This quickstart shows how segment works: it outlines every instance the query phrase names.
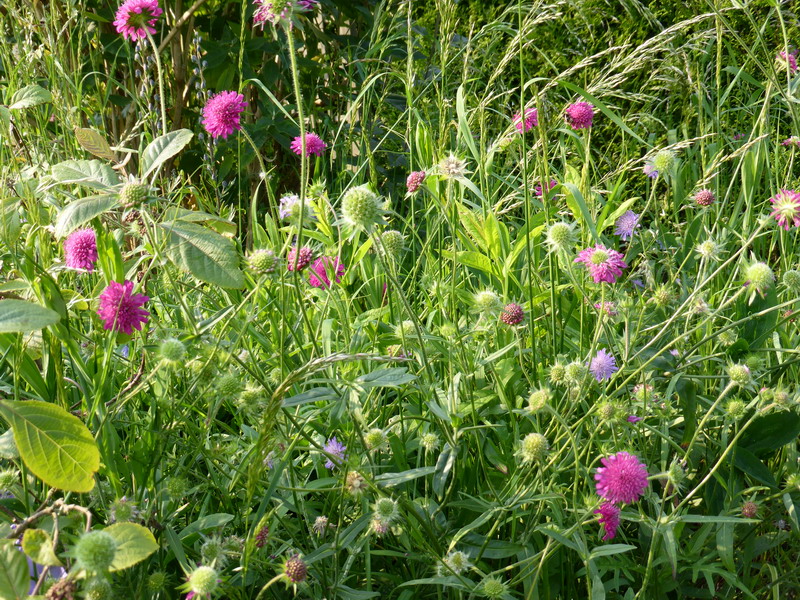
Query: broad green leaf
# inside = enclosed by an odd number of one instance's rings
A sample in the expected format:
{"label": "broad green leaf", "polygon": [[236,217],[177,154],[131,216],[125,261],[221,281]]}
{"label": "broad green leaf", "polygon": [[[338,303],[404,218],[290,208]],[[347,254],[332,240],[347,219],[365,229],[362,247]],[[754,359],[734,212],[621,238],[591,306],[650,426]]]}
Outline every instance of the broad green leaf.
{"label": "broad green leaf", "polygon": [[104,136],[95,130],[87,128],[75,128],[75,138],[82,147],[95,156],[111,161],[115,161],[115,156]]}
{"label": "broad green leaf", "polygon": [[756,418],[742,437],[740,444],[752,453],[758,455],[774,451],[783,446],[797,439],[800,434],[800,416],[793,412],[779,412]]}
{"label": "broad green leaf", "polygon": [[208,229],[193,223],[181,221],[173,221],[159,225],[168,232],[167,255],[174,264],[200,280],[227,288],[241,288],[244,284],[244,278],[239,266],[239,257],[231,241]]}
{"label": "broad green leaf", "polygon": [[182,530],[177,536],[182,540],[196,534],[213,529],[220,528],[234,519],[233,515],[225,513],[214,513],[200,518],[195,521]]}
{"label": "broad green leaf", "polygon": [[145,149],[142,155],[140,169],[142,173],[142,178],[146,178],[165,162],[180,152],[189,142],[193,136],[193,132],[187,129],[178,130],[170,132],[153,140]]}
{"label": "broad green leaf", "polygon": [[138,524],[125,522],[112,525],[102,530],[114,538],[117,544],[117,550],[110,571],[117,571],[126,569],[144,560],[153,553],[158,550],[159,546],[151,532],[146,528]]}
{"label": "broad green leaf", "polygon": [[0,600],[21,600],[28,597],[29,581],[29,573],[27,561],[24,554],[17,549],[11,540],[0,540]]}
{"label": "broad green leaf", "polygon": [[19,457],[19,453],[16,446],[13,435],[13,429],[9,429],[0,436],[0,458],[11,460],[15,459]]}
{"label": "broad green leaf", "polygon": [[362,388],[383,387],[399,387],[415,380],[416,376],[407,372],[407,367],[396,367],[394,368],[378,369],[357,378],[356,381]]}
{"label": "broad green leaf", "polygon": [[89,221],[102,214],[116,207],[118,203],[117,197],[110,195],[97,195],[78,199],[71,202],[64,207],[59,213],[55,225],[55,234],[57,238],[62,238]]}
{"label": "broad green leaf", "polygon": [[232,236],[236,234],[237,226],[234,222],[212,214],[196,210],[190,210],[179,207],[170,207],[164,213],[162,221],[180,220],[189,222],[202,223],[213,229],[222,235],[229,234]]}
{"label": "broad green leaf", "polygon": [[466,143],[470,150],[472,155],[476,162],[480,163],[480,155],[470,130],[467,115],[465,102],[463,84],[457,89],[456,104],[456,110],[458,118],[459,128],[459,133]]}
{"label": "broad green leaf", "polygon": [[21,231],[21,221],[19,212],[20,202],[13,198],[0,199],[0,239],[4,240],[9,245],[17,239]]}
{"label": "broad green leaf", "polygon": [[8,108],[4,106],[0,106],[0,134],[4,135],[8,135],[10,126],[11,118],[11,114]]}
{"label": "broad green leaf", "polygon": [[420,477],[424,477],[435,473],[436,468],[433,466],[429,466],[425,467],[420,467],[397,473],[386,473],[376,476],[374,481],[388,487],[390,487],[416,479]]}
{"label": "broad green leaf", "polygon": [[59,314],[50,309],[31,302],[14,299],[0,300],[0,333],[12,333],[36,331],[57,323],[60,319]]}
{"label": "broad green leaf", "polygon": [[47,90],[38,85],[34,84],[25,87],[14,93],[12,97],[8,108],[12,110],[17,109],[21,109],[35,106],[46,103],[52,102],[52,94]]}
{"label": "broad green leaf", "polygon": [[299,394],[286,399],[282,402],[284,407],[292,407],[312,402],[323,401],[330,401],[338,399],[339,395],[332,388],[326,387],[316,387]]}
{"label": "broad green leaf", "polygon": [[600,557],[623,553],[636,549],[636,546],[625,544],[607,544],[609,545],[597,546],[591,550],[589,558],[591,560]]}
{"label": "broad green leaf", "polygon": [[599,243],[600,241],[596,227],[590,211],[587,206],[583,197],[576,185],[566,182],[561,185],[566,188],[568,192],[565,199],[568,205],[577,221],[581,222],[585,222],[588,226],[595,243]]}
{"label": "broad green leaf", "polygon": [[94,474],[100,466],[100,457],[97,445],[91,433],[78,418],[56,405],[39,401],[0,401],[0,414],[13,428],[15,441],[22,460],[32,472],[49,486],[63,490],[84,493],[89,492],[94,486]]}
{"label": "broad green leaf", "polygon": [[29,529],[24,532],[22,540],[22,549],[35,563],[47,566],[63,566],[63,564],[56,555],[53,546],[53,541],[50,535],[47,531],[40,529]]}
{"label": "broad green leaf", "polygon": [[51,170],[51,176],[57,183],[66,184],[79,184],[83,186],[108,192],[111,187],[120,183],[119,177],[113,168],[97,160],[67,160],[53,166]]}
{"label": "broad green leaf", "polygon": [[740,446],[735,449],[734,462],[736,467],[756,480],[771,487],[777,487],[777,483],[772,473],[761,460],[746,448]]}

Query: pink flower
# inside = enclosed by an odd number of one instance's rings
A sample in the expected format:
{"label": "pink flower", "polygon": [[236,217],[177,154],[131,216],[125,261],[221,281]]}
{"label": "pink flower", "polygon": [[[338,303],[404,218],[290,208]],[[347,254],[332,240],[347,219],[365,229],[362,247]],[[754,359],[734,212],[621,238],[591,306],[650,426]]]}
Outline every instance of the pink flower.
{"label": "pink flower", "polygon": [[332,285],[328,275],[328,269],[331,269],[335,274],[335,282],[339,283],[345,271],[344,267],[340,262],[338,257],[334,258],[326,256],[322,256],[313,263],[309,277],[309,282],[313,287],[328,288]]}
{"label": "pink flower", "polygon": [[318,4],[319,0],[297,0],[297,5],[301,8],[308,11],[313,10]]}
{"label": "pink flower", "polygon": [[605,282],[608,283],[615,283],[622,273],[622,269],[627,268],[628,265],[624,262],[622,254],[612,249],[607,249],[603,244],[598,244],[594,247],[588,248],[580,252],[574,262],[579,263],[583,263],[593,279],[595,283]]}
{"label": "pink flower", "polygon": [[297,247],[293,247],[289,252],[287,259],[287,270],[291,271],[295,270],[295,264],[296,262],[297,271],[301,271],[309,265],[313,256],[313,252],[311,248],[304,246],[298,250]]}
{"label": "pink flower", "polygon": [[520,114],[516,113],[513,117],[514,126],[520,134],[527,132],[537,125],[538,127],[538,111],[534,108],[527,108],[524,112],[524,121]]}
{"label": "pink flower", "polygon": [[700,206],[709,206],[714,203],[715,197],[713,193],[710,189],[702,189],[695,193],[694,198],[696,203]]}
{"label": "pink flower", "polygon": [[776,62],[781,63],[788,64],[789,70],[792,75],[797,71],[798,67],[796,56],[796,52],[789,52],[781,51],[776,57]]}
{"label": "pink flower", "polygon": [[112,280],[107,287],[101,294],[99,298],[100,307],[97,314],[105,321],[104,329],[108,330],[121,331],[129,335],[132,334],[132,329],[141,330],[141,324],[148,322],[149,312],[141,308],[150,298],[141,294],[132,294],[133,283],[126,280],[123,285]]}
{"label": "pink flower", "polygon": [[412,193],[416,192],[425,179],[426,175],[426,171],[416,171],[410,173],[407,178],[406,184],[408,193]]}
{"label": "pink flower", "polygon": [[782,189],[773,197],[769,199],[773,206],[773,210],[771,214],[777,221],[779,225],[788,231],[790,227],[790,223],[797,227],[800,227],[800,191]]}
{"label": "pink flower", "polygon": [[282,23],[289,23],[292,11],[292,4],[290,0],[254,0],[256,8],[254,15],[254,24],[263,26],[268,22],[274,25]]}
{"label": "pink flower", "polygon": [[574,129],[587,129],[591,127],[594,115],[594,106],[586,102],[577,102],[568,106],[565,112],[565,118],[568,124]]}
{"label": "pink flower", "polygon": [[593,512],[600,515],[598,522],[603,526],[605,533],[603,537],[603,541],[611,540],[615,537],[620,521],[619,517],[620,513],[620,508],[613,504],[608,502],[604,502],[599,509],[594,510]]}
{"label": "pink flower", "polygon": [[[543,187],[541,183],[537,183],[535,187],[535,194],[537,197],[541,197],[543,192]],[[551,179],[549,183],[546,186],[548,192],[554,188],[557,184],[557,180]]]}
{"label": "pink flower", "polygon": [[644,493],[648,486],[648,473],[645,465],[635,456],[627,452],[623,451],[600,460],[604,467],[599,467],[595,475],[597,493],[606,500],[615,503],[632,503],[639,499]]}
{"label": "pink flower", "polygon": [[500,316],[501,321],[509,325],[517,325],[523,321],[525,314],[523,309],[519,304],[513,303],[509,303],[504,307]]}
{"label": "pink flower", "polygon": [[[321,156],[327,148],[327,144],[317,135],[309,132],[305,134],[306,154]],[[302,155],[302,136],[296,136],[291,144],[291,150],[298,155]]]}
{"label": "pink flower", "polygon": [[244,101],[243,95],[233,91],[222,91],[212,96],[206,104],[203,110],[203,118],[202,123],[207,132],[214,138],[220,137],[225,138],[232,133],[241,129],[240,119],[241,115],[248,103]]}
{"label": "pink flower", "polygon": [[146,38],[148,33],[152,35],[156,33],[154,24],[163,11],[158,5],[158,0],[125,0],[116,13],[114,22],[117,32],[130,41],[135,41]]}
{"label": "pink flower", "polygon": [[88,228],[76,231],[67,237],[64,243],[65,259],[67,267],[85,270],[91,272],[98,257],[95,230]]}
{"label": "pink flower", "polygon": [[794,146],[800,148],[800,137],[793,135],[781,142],[781,145],[785,147]]}

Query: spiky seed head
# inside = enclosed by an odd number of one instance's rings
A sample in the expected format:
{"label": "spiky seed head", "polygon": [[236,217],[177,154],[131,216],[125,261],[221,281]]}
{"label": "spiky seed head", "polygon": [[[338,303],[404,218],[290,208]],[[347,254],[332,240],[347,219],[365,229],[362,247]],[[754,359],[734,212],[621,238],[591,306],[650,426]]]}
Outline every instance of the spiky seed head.
{"label": "spiky seed head", "polygon": [[346,476],[345,485],[348,492],[353,496],[357,496],[363,493],[367,489],[367,484],[364,478],[356,471],[349,471]]}
{"label": "spiky seed head", "polygon": [[722,345],[726,346],[730,346],[734,344],[738,339],[738,335],[735,328],[732,328],[721,331],[718,335],[718,339]]}
{"label": "spiky seed head", "polygon": [[366,184],[349,189],[342,198],[341,207],[343,220],[351,226],[357,229],[362,229],[369,232],[380,219],[382,210],[379,197]]}
{"label": "spiky seed head", "polygon": [[112,587],[109,581],[103,578],[93,578],[84,586],[84,600],[109,600],[114,596]]}
{"label": "spiky seed head", "polygon": [[546,242],[551,251],[560,251],[567,252],[571,250],[577,241],[577,233],[576,235],[574,224],[563,222],[558,222],[549,226],[546,235]]}
{"label": "spiky seed head", "polygon": [[535,413],[543,409],[548,404],[552,397],[552,391],[547,387],[542,387],[531,392],[528,399],[528,409],[530,413]]}
{"label": "spiky seed head", "polygon": [[203,565],[198,567],[189,575],[188,582],[188,587],[190,591],[199,596],[207,597],[212,595],[218,588],[219,584],[218,580],[219,576],[218,572],[212,567]]}
{"label": "spiky seed head", "polygon": [[786,482],[786,486],[789,490],[796,491],[800,491],[800,473],[792,473],[787,477]]}
{"label": "spiky seed head", "polygon": [[148,590],[155,593],[163,590],[166,586],[167,580],[167,574],[161,571],[157,571],[152,573],[148,577],[147,582],[147,586]]}
{"label": "spiky seed head", "polygon": [[374,518],[386,523],[391,523],[396,520],[399,514],[398,506],[396,501],[388,497],[384,497],[377,500],[374,506]]}
{"label": "spiky seed head", "polygon": [[699,256],[708,260],[717,260],[720,256],[722,250],[721,246],[712,239],[708,239],[696,245],[696,251]]}
{"label": "spiky seed head", "polygon": [[616,419],[617,415],[617,406],[613,403],[607,401],[603,401],[597,405],[596,409],[599,417],[602,421],[606,422],[611,421]]}
{"label": "spiky seed head", "polygon": [[464,179],[468,173],[466,166],[466,161],[451,154],[448,157],[440,161],[438,165],[438,169],[441,176],[445,179]]}
{"label": "spiky seed head", "polygon": [[725,410],[728,417],[733,420],[737,420],[741,419],[744,415],[746,410],[746,406],[744,402],[738,399],[733,399],[728,402]]}
{"label": "spiky seed head", "polygon": [[19,474],[18,470],[12,469],[7,469],[0,471],[0,492],[10,492],[18,482]]}
{"label": "spiky seed head", "polygon": [[409,320],[405,320],[398,324],[395,328],[395,336],[399,339],[408,341],[416,338],[416,329],[413,321]]}
{"label": "spiky seed head", "polygon": [[95,530],[83,534],[74,548],[74,556],[79,565],[83,568],[92,573],[106,573],[113,562],[116,555],[117,548],[117,544],[114,538],[109,534],[101,530]]}
{"label": "spiky seed head", "polygon": [[122,203],[127,207],[132,207],[137,206],[146,201],[149,196],[150,190],[149,186],[145,184],[132,182],[124,185],[119,192],[119,197]]}
{"label": "spiky seed head", "polygon": [[477,292],[474,297],[474,303],[477,311],[484,314],[490,314],[499,310],[501,306],[501,301],[498,295],[493,290],[482,290],[484,291]]}
{"label": "spiky seed head", "polygon": [[275,252],[269,249],[257,249],[250,254],[247,260],[249,268],[256,273],[261,274],[270,274],[275,272],[280,259],[276,256]]}
{"label": "spiky seed head", "polygon": [[549,449],[549,444],[546,438],[542,434],[536,433],[530,433],[521,440],[520,448],[518,452],[523,464],[528,464],[542,459]]}
{"label": "spiky seed head", "polygon": [[663,308],[669,305],[673,297],[672,289],[668,285],[664,284],[654,290],[651,300],[658,307]]}
{"label": "spiky seed head", "polygon": [[741,386],[748,385],[752,381],[750,368],[743,364],[734,364],[727,367],[728,375],[732,383]]}
{"label": "spiky seed head", "polygon": [[227,555],[221,539],[217,536],[212,536],[203,543],[200,550],[203,562],[214,566],[215,568],[222,569],[227,562]]}
{"label": "spiky seed head", "polygon": [[503,597],[507,592],[507,586],[503,581],[495,577],[486,577],[480,585],[480,591],[482,596],[492,599],[498,599]]}
{"label": "spiky seed head", "polygon": [[552,384],[558,385],[565,382],[566,374],[566,367],[559,362],[555,362],[550,368],[549,373],[549,379]]}
{"label": "spiky seed head", "polygon": [[176,364],[182,364],[186,356],[186,346],[179,340],[175,338],[167,338],[160,343],[158,352],[161,359],[169,363]]}
{"label": "spiky seed head", "polygon": [[388,447],[389,441],[388,437],[382,429],[378,428],[373,428],[367,432],[364,438],[368,450],[373,451],[380,450]]}
{"label": "spiky seed head", "polygon": [[685,479],[685,471],[678,462],[672,462],[667,471],[667,480],[671,486],[676,489],[680,488]]}
{"label": "spiky seed head", "polygon": [[653,165],[660,174],[665,175],[670,171],[675,161],[675,153],[669,150],[661,150],[653,157]]}
{"label": "spiky seed head", "polygon": [[236,373],[226,373],[217,377],[214,388],[221,398],[228,400],[235,398],[242,392],[242,386],[240,378]]}
{"label": "spiky seed head", "polygon": [[783,285],[787,288],[794,293],[800,293],[800,271],[793,269],[787,271],[783,274],[782,281]]}
{"label": "spiky seed head", "polygon": [[438,447],[439,443],[439,437],[434,433],[429,432],[422,435],[420,439],[420,445],[428,452],[432,452]]}
{"label": "spiky seed head", "polygon": [[384,255],[393,260],[399,260],[405,247],[405,237],[399,231],[393,230],[389,230],[382,233],[381,238],[380,249],[384,254]]}
{"label": "spiky seed head", "polygon": [[749,283],[758,292],[763,294],[773,283],[775,278],[773,271],[768,265],[762,262],[753,262],[746,267],[744,273],[745,281]]}
{"label": "spiky seed head", "polygon": [[452,572],[456,574],[460,574],[468,569],[472,566],[468,555],[461,551],[452,551],[445,557],[443,561]]}
{"label": "spiky seed head", "polygon": [[565,366],[564,381],[571,386],[576,386],[581,384],[585,380],[588,373],[588,367],[583,363],[578,361],[574,361]]}

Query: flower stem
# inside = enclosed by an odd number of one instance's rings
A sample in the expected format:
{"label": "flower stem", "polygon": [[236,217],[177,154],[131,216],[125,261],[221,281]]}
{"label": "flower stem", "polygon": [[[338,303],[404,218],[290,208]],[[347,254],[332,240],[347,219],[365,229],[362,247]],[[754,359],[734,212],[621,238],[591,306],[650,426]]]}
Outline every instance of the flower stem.
{"label": "flower stem", "polygon": [[159,51],[151,34],[148,31],[147,36],[154,53],[154,57],[156,64],[157,75],[159,90],[159,94],[162,128],[162,135],[166,135],[167,131],[167,118],[163,78],[163,71]]}

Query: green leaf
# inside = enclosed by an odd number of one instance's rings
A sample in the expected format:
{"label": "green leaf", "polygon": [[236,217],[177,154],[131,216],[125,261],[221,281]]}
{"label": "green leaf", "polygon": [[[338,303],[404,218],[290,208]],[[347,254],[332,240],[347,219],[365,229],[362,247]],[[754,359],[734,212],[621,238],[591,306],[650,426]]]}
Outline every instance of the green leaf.
{"label": "green leaf", "polygon": [[29,586],[29,573],[27,561],[24,554],[19,551],[11,540],[0,540],[0,600],[21,600],[27,597]]}
{"label": "green leaf", "polygon": [[434,466],[429,466],[425,467],[421,467],[408,470],[398,473],[386,473],[376,476],[374,480],[376,483],[380,483],[385,486],[390,487],[422,477],[430,475],[435,473],[436,469]]}
{"label": "green leaf", "polygon": [[462,84],[457,90],[456,105],[456,110],[458,118],[459,128],[459,132],[469,148],[476,162],[480,163],[480,155],[470,130],[467,115],[464,97],[464,89]]}
{"label": "green leaf", "polygon": [[117,544],[117,550],[110,571],[117,571],[126,569],[144,560],[153,553],[158,550],[159,546],[151,532],[146,528],[138,524],[125,522],[112,525],[102,530],[114,538]]}
{"label": "green leaf", "polygon": [[14,198],[5,198],[0,200],[0,238],[10,245],[19,237],[21,230],[21,221],[19,211],[20,204],[18,200]]}
{"label": "green leaf", "polygon": [[46,103],[52,102],[52,94],[47,90],[38,85],[34,84],[25,87],[14,93],[11,99],[9,109],[13,110],[31,107]]}
{"label": "green leaf", "polygon": [[362,388],[385,387],[399,387],[415,380],[416,376],[407,372],[407,367],[396,367],[394,368],[378,369],[357,378],[356,381]]}
{"label": "green leaf", "polygon": [[757,418],[743,435],[739,444],[755,455],[759,455],[774,451],[791,442],[800,435],[800,415],[793,412],[778,412]]}
{"label": "green leaf", "polygon": [[111,187],[120,183],[119,177],[113,168],[97,160],[68,160],[54,165],[51,170],[51,176],[57,183],[66,184],[79,184],[83,186],[108,192]]}
{"label": "green leaf", "polygon": [[71,202],[64,207],[59,213],[55,225],[55,237],[61,238],[98,216],[116,207],[118,203],[117,197],[109,195],[98,195],[78,199]]}
{"label": "green leaf", "polygon": [[111,161],[115,161],[115,156],[104,136],[92,129],[86,128],[75,128],[75,134],[76,140],[85,150],[98,157]]}
{"label": "green leaf", "polygon": [[286,399],[283,402],[283,407],[292,407],[312,402],[337,400],[339,397],[334,389],[327,387],[316,387],[299,394]]}
{"label": "green leaf", "polygon": [[244,286],[244,278],[239,266],[239,257],[235,250],[231,241],[212,231],[196,224],[182,221],[159,224],[168,232],[169,237],[168,241],[167,254],[174,264],[200,280],[227,288],[240,288]]}
{"label": "green leaf", "polygon": [[170,132],[153,140],[145,149],[142,155],[140,169],[142,172],[142,178],[146,178],[165,162],[180,152],[189,142],[193,136],[193,132],[187,129],[183,129]]}
{"label": "green leaf", "polygon": [[46,566],[63,566],[63,564],[56,555],[54,550],[53,541],[50,535],[47,531],[40,529],[29,529],[24,532],[22,540],[22,549],[35,563]]}
{"label": "green leaf", "polygon": [[225,513],[214,513],[200,518],[189,525],[177,535],[181,540],[185,540],[191,536],[206,531],[213,529],[220,528],[234,519],[233,515]]}
{"label": "green leaf", "polygon": [[91,433],[79,419],[56,405],[39,401],[0,401],[0,414],[13,428],[15,441],[21,457],[28,468],[49,486],[63,490],[84,493],[89,492],[94,486],[94,474],[100,466],[100,457],[97,445]]}
{"label": "green leaf", "polygon": [[0,436],[0,458],[11,460],[15,459],[19,457],[19,453],[16,446],[13,435],[13,429],[9,429]]}
{"label": "green leaf", "polygon": [[0,300],[0,333],[12,333],[36,331],[57,323],[61,317],[55,311],[31,302],[14,299]]}
{"label": "green leaf", "polygon": [[572,183],[565,182],[561,185],[566,188],[568,192],[565,199],[567,204],[578,222],[585,222],[588,226],[595,243],[600,243],[598,233],[592,216],[579,189]]}
{"label": "green leaf", "polygon": [[636,546],[625,544],[607,544],[609,545],[597,546],[591,550],[589,558],[591,560],[600,557],[623,553],[636,549]]}
{"label": "green leaf", "polygon": [[773,488],[777,487],[777,483],[772,473],[760,459],[744,447],[737,447],[735,451],[734,463],[736,467],[756,480]]}

